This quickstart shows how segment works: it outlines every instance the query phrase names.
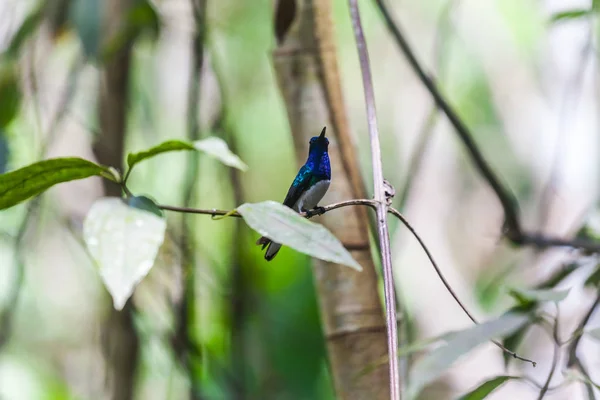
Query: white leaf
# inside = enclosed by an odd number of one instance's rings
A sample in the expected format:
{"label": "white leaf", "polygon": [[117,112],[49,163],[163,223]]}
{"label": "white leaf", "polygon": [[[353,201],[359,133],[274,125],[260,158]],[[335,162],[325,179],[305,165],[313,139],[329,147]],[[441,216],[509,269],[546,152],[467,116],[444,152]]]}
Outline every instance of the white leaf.
{"label": "white leaf", "polygon": [[83,229],[84,239],[92,257],[98,266],[100,275],[113,299],[114,307],[118,310],[122,309],[137,285],[148,273],[153,265],[159,249],[165,237],[166,225],[165,220],[149,212],[128,206],[121,199],[112,197],[98,199],[92,206],[85,219]]}
{"label": "white leaf", "polygon": [[247,171],[248,167],[241,159],[230,150],[225,141],[216,137],[210,137],[193,142],[193,145],[197,150],[202,151],[211,156],[217,159],[226,165],[237,168],[243,171]]}
{"label": "white leaf", "polygon": [[448,343],[432,351],[417,361],[411,371],[408,390],[408,398],[411,399],[415,398],[425,386],[435,380],[443,373],[457,360],[462,356],[481,344],[498,337],[502,337],[510,334],[520,327],[528,320],[528,316],[507,314],[497,319],[483,323],[462,331],[454,332],[446,337]]}
{"label": "white leaf", "polygon": [[310,221],[289,208],[274,201],[267,201],[259,203],[246,203],[236,209],[248,225],[262,235],[276,242],[292,248],[298,251],[323,260],[346,265],[360,271],[362,267],[350,254],[336,237],[322,225]]}

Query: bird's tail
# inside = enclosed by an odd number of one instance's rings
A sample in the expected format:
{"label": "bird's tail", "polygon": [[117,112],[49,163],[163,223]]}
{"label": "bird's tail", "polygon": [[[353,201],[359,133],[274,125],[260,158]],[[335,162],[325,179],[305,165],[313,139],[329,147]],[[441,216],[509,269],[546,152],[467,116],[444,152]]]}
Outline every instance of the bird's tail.
{"label": "bird's tail", "polygon": [[262,246],[262,250],[263,249],[267,248],[264,258],[268,261],[272,260],[278,252],[280,249],[282,245],[278,243],[272,241],[266,237],[262,236],[256,243],[257,245]]}

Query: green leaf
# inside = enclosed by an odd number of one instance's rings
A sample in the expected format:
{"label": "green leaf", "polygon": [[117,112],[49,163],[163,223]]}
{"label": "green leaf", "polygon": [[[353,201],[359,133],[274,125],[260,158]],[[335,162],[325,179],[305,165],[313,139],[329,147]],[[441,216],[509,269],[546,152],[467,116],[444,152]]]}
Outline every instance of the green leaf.
{"label": "green leaf", "polygon": [[98,200],[93,204],[84,221],[83,233],[85,242],[90,254],[97,265],[103,282],[113,299],[115,309],[120,310],[131,296],[135,288],[151,269],[165,237],[166,227],[166,221],[150,212],[129,206],[120,199],[113,197],[106,197]]}
{"label": "green leaf", "polygon": [[600,286],[600,264],[598,264],[595,269],[586,280],[584,284],[584,286],[591,286],[596,287]]}
{"label": "green leaf", "polygon": [[73,0],[74,2],[71,7],[70,12],[70,19],[75,28],[83,47],[86,56],[93,59],[97,57],[100,45],[101,31],[102,2],[99,0]]}
{"label": "green leaf", "polygon": [[408,398],[412,399],[416,397],[426,385],[432,382],[448,369],[454,362],[476,347],[494,338],[508,335],[515,331],[528,321],[528,317],[523,315],[506,314],[497,319],[475,326],[466,330],[455,332],[447,344],[436,349],[426,355],[417,361],[411,371],[408,390]]}
{"label": "green leaf", "polygon": [[346,265],[361,272],[362,268],[352,257],[342,244],[331,232],[321,225],[310,221],[289,208],[274,201],[267,201],[259,203],[245,203],[236,209],[252,229],[274,241],[294,249],[298,251],[323,260]]}
{"label": "green leaf", "polygon": [[8,60],[0,63],[0,128],[6,127],[15,117],[19,111],[21,100],[21,92],[19,82],[19,70],[17,62],[13,60]]}
{"label": "green leaf", "polygon": [[570,263],[560,268],[556,271],[544,281],[535,286],[535,289],[549,289],[553,288],[562,281],[566,278],[573,272],[579,268],[579,264],[574,262],[575,263]]}
{"label": "green leaf", "polygon": [[555,302],[559,302],[565,299],[569,293],[570,289],[564,290],[540,289],[516,289],[514,288],[510,290],[509,294],[518,299],[521,303],[525,299],[529,301],[538,302],[545,302],[550,301]]}
{"label": "green leaf", "polygon": [[127,157],[127,163],[130,169],[137,164],[142,161],[166,152],[179,151],[187,150],[188,151],[201,151],[217,159],[226,165],[246,171],[247,165],[240,160],[237,156],[230,151],[226,143],[221,139],[214,137],[210,137],[193,143],[177,140],[169,140],[142,152],[134,153],[130,153]]}
{"label": "green leaf", "polygon": [[557,13],[552,16],[551,21],[553,23],[569,20],[577,19],[588,16],[592,15],[593,9],[573,9],[575,10],[570,10]]}
{"label": "green leaf", "polygon": [[241,170],[246,171],[248,167],[238,156],[231,152],[226,143],[222,139],[215,137],[208,137],[208,138],[196,141],[193,144],[196,149],[205,153],[219,160],[224,164]]}
{"label": "green leaf", "polygon": [[169,140],[142,152],[128,154],[127,159],[127,163],[130,169],[135,165],[140,162],[147,159],[155,156],[162,153],[174,151],[191,150],[196,150],[192,144],[183,141],[175,140]]}
{"label": "green leaf", "polygon": [[152,213],[159,217],[163,217],[164,215],[163,211],[159,208],[155,201],[150,198],[146,196],[134,196],[127,199],[127,204],[131,207],[147,211]]}
{"label": "green leaf", "polygon": [[117,182],[118,180],[110,168],[105,167],[80,158],[55,158],[34,163],[20,169],[16,170],[0,175],[0,210],[11,207],[43,192],[53,186],[60,183],[79,179],[83,179],[92,176],[100,176]]}
{"label": "green leaf", "polygon": [[513,379],[520,379],[519,377],[511,376],[498,376],[485,382],[480,385],[472,391],[460,397],[459,400],[481,400],[485,398],[493,391],[503,384],[508,380]]}
{"label": "green leaf", "polygon": [[11,57],[16,57],[18,54],[23,44],[41,23],[43,17],[44,5],[45,1],[41,1],[25,19],[11,40],[6,53]]}

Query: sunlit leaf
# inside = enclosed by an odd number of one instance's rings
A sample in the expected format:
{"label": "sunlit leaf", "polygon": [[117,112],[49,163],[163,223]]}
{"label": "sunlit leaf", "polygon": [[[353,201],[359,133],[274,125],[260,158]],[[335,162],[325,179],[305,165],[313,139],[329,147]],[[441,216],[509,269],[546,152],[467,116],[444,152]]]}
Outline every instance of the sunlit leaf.
{"label": "sunlit leaf", "polygon": [[0,61],[0,128],[6,127],[15,117],[19,111],[21,100],[21,92],[19,82],[19,70],[17,61],[13,60],[8,60],[4,61]]}
{"label": "sunlit leaf", "polygon": [[513,297],[517,297],[519,300],[526,299],[530,301],[539,302],[545,302],[550,301],[555,302],[559,302],[565,299],[569,293],[570,289],[563,290],[541,289],[511,289],[510,293]]}
{"label": "sunlit leaf", "polygon": [[110,168],[105,167],[80,158],[56,158],[38,162],[16,170],[0,175],[0,210],[8,208],[39,194],[51,187],[59,183],[86,178],[92,176],[100,176],[117,182],[117,180]]}
{"label": "sunlit leaf", "polygon": [[557,22],[577,19],[585,17],[592,15],[592,9],[573,9],[575,10],[570,10],[557,13],[552,16],[551,21],[553,23]]}
{"label": "sunlit leaf", "polygon": [[90,58],[96,58],[99,50],[101,35],[101,19],[103,11],[102,8],[102,1],[98,0],[72,0],[74,1],[71,7],[71,20],[80,39],[86,56]]}
{"label": "sunlit leaf", "polygon": [[498,376],[483,383],[476,388],[472,391],[465,395],[460,397],[458,400],[481,400],[485,398],[492,392],[507,381],[511,379],[520,379],[519,377],[509,376]]}
{"label": "sunlit leaf", "polygon": [[447,344],[436,349],[426,355],[417,361],[411,371],[408,390],[408,396],[411,400],[416,397],[426,385],[432,382],[448,369],[453,363],[476,347],[494,338],[506,336],[510,334],[527,322],[528,316],[520,315],[507,314],[499,318],[473,327],[463,331],[455,332]]}
{"label": "sunlit leaf", "polygon": [[290,247],[298,251],[323,260],[346,265],[360,271],[361,267],[333,234],[322,225],[312,222],[302,217],[291,209],[279,203],[272,201],[266,201],[259,203],[246,203],[237,208],[247,224],[258,233],[286,246]]}
{"label": "sunlit leaf", "polygon": [[243,170],[247,170],[247,165],[240,160],[237,156],[230,151],[226,143],[220,138],[210,137],[205,139],[194,142],[188,142],[177,140],[169,140],[142,152],[134,153],[130,153],[127,158],[127,163],[130,169],[138,163],[142,161],[163,153],[175,151],[201,151],[212,157],[216,158],[224,164],[230,166]]}
{"label": "sunlit leaf", "polygon": [[248,167],[238,156],[231,152],[226,143],[226,142],[219,138],[215,137],[211,137],[196,141],[193,144],[196,149],[204,152],[220,161],[224,164],[241,170],[246,171]]}
{"label": "sunlit leaf", "polygon": [[122,309],[137,285],[148,273],[152,267],[160,247],[164,240],[166,228],[166,220],[150,212],[129,206],[120,199],[107,197],[99,199],[95,202],[85,218],[83,231],[84,239],[90,254],[98,266],[101,278],[113,299],[114,307],[118,310]]}

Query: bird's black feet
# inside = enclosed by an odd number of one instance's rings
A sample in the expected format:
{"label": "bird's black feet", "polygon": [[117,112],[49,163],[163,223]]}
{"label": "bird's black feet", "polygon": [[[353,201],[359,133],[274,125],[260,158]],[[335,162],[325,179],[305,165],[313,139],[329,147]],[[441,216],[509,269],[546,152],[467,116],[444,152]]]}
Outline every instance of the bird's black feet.
{"label": "bird's black feet", "polygon": [[318,206],[310,210],[306,211],[306,214],[307,218],[311,218],[311,217],[324,214],[326,211],[326,209],[324,207]]}

